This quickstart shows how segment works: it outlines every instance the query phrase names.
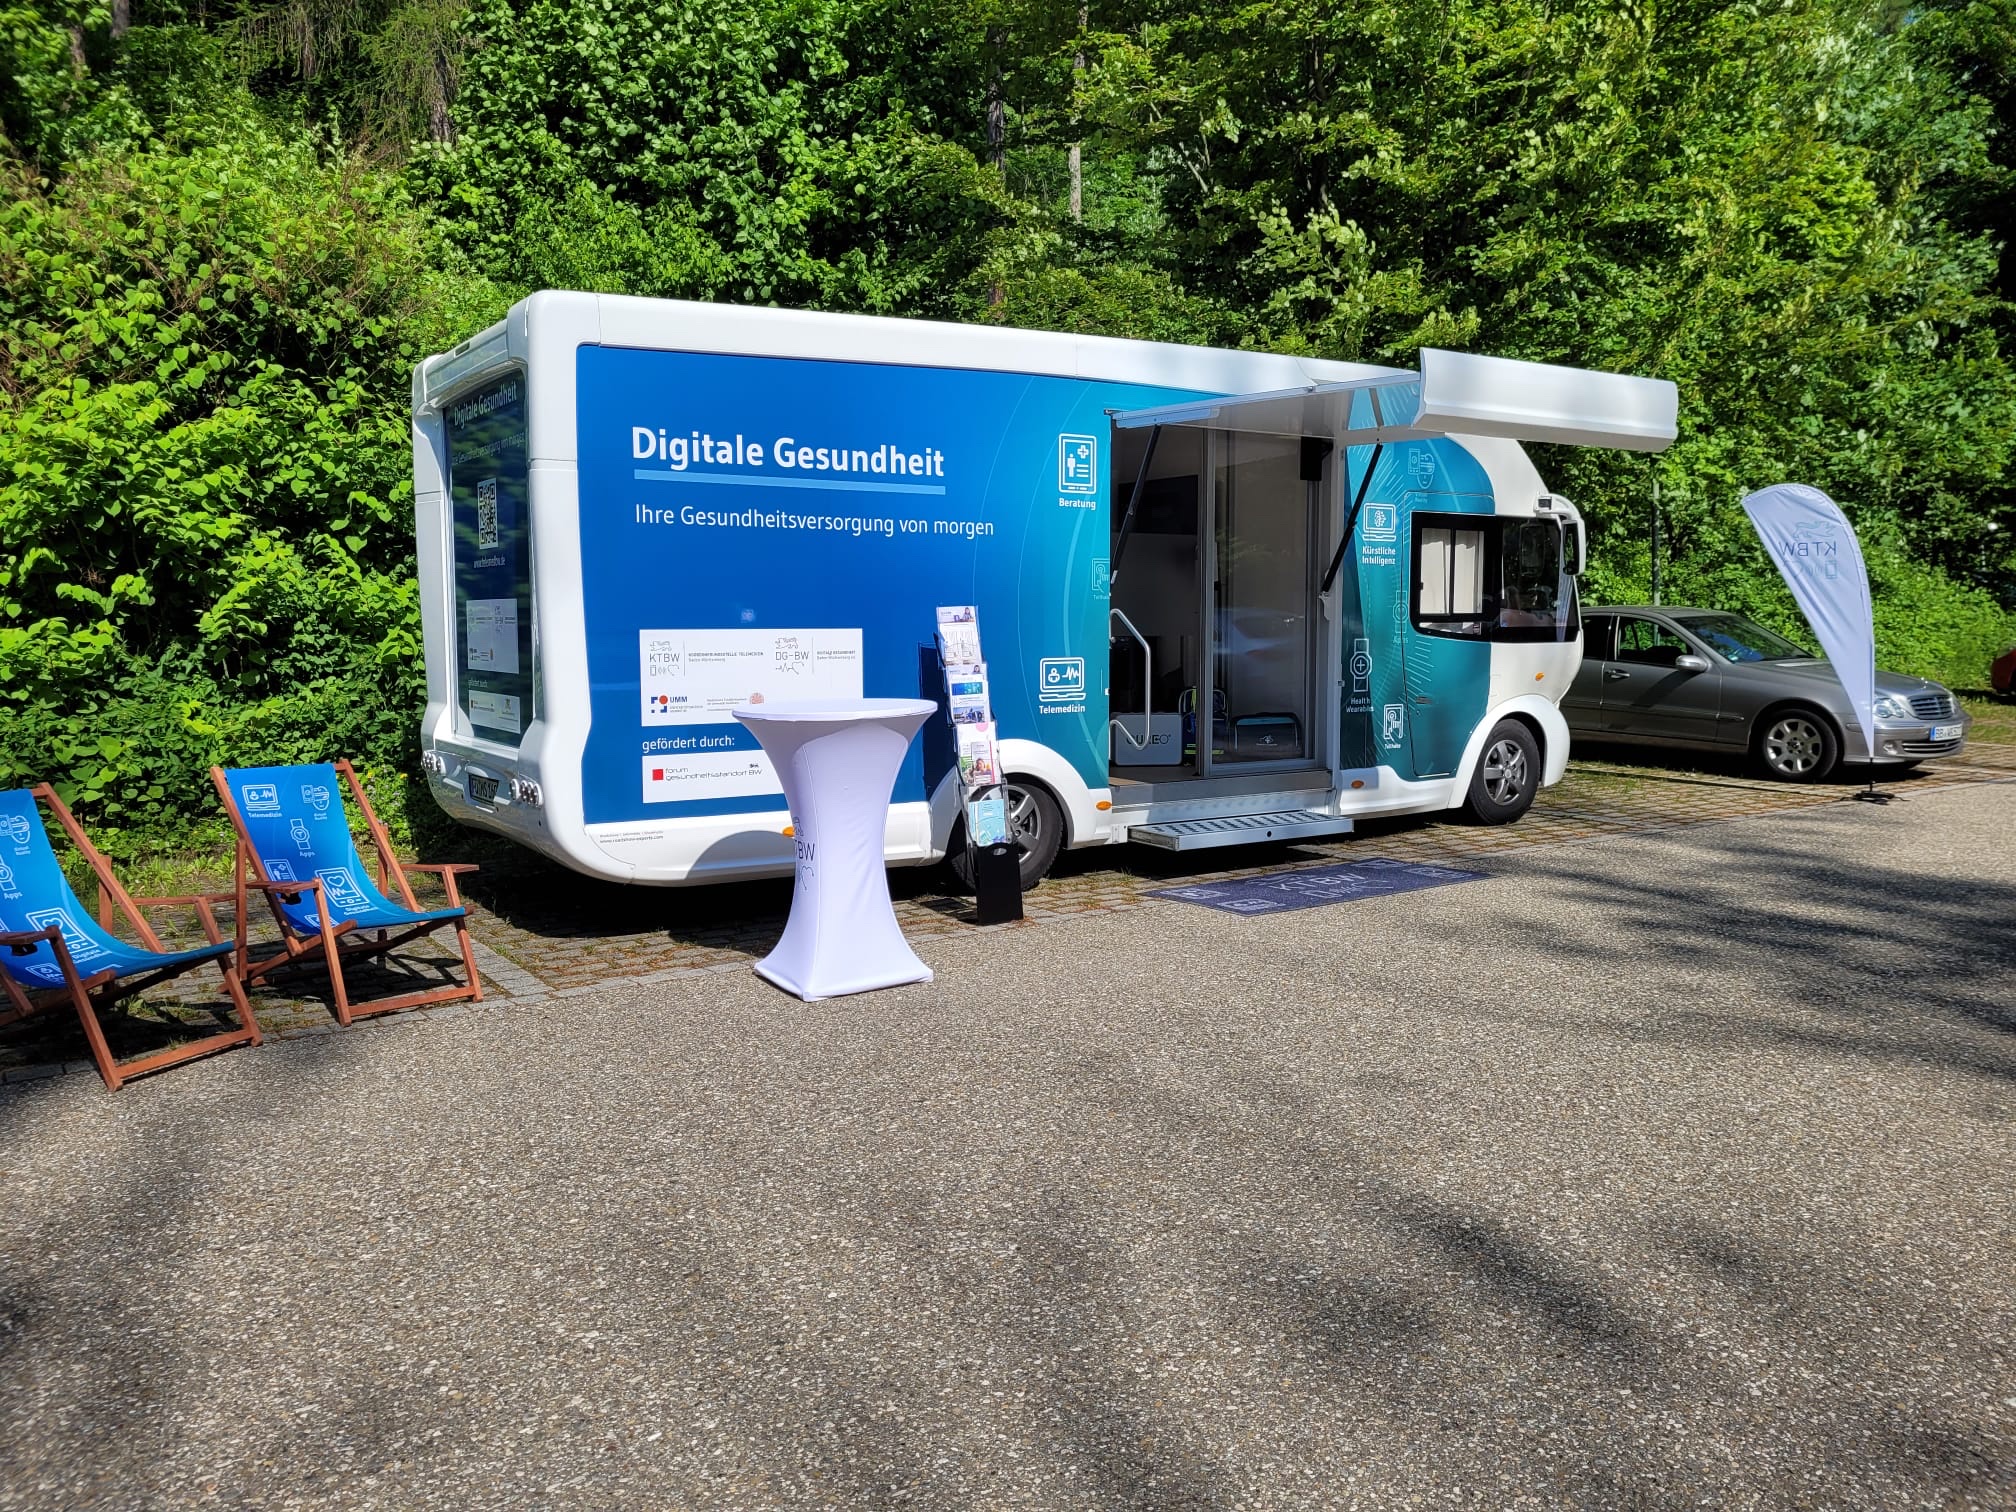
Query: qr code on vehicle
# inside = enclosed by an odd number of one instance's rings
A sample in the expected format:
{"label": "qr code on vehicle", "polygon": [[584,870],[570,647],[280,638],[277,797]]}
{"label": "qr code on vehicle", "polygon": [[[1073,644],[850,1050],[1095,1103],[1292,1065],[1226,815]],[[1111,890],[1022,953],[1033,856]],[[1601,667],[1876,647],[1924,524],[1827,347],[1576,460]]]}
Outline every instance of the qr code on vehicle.
{"label": "qr code on vehicle", "polygon": [[497,548],[501,543],[497,494],[497,482],[494,478],[480,481],[476,486],[477,544],[479,550]]}

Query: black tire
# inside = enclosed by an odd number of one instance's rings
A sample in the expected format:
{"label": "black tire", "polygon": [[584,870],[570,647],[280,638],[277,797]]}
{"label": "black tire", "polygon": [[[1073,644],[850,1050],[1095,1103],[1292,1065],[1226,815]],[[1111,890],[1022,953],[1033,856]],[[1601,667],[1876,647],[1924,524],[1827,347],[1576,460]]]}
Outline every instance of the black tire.
{"label": "black tire", "polygon": [[1532,806],[1541,779],[1541,756],[1538,740],[1523,722],[1507,719],[1496,724],[1489,733],[1472,779],[1465,807],[1473,822],[1494,826],[1515,821]]}
{"label": "black tire", "polygon": [[[1048,873],[1061,850],[1065,836],[1065,822],[1061,807],[1047,789],[1026,779],[1010,776],[1005,787],[1011,825],[1020,849],[1021,889],[1026,893],[1032,891]],[[964,818],[956,821],[946,860],[963,887],[970,891],[973,886],[973,854],[966,838]]]}
{"label": "black tire", "polygon": [[1840,762],[1840,740],[1829,720],[1813,708],[1797,705],[1771,710],[1756,725],[1752,743],[1752,757],[1760,773],[1777,781],[1813,783],[1823,781],[1833,774]]}

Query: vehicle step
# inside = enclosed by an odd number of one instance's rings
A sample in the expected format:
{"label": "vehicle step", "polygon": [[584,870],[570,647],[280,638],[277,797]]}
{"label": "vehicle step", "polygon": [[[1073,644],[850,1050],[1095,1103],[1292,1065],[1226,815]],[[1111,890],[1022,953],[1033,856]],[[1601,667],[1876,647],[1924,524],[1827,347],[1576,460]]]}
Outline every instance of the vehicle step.
{"label": "vehicle step", "polygon": [[1128,828],[1128,840],[1153,847],[1177,851],[1273,841],[1313,839],[1348,834],[1354,829],[1352,819],[1302,810],[1221,816],[1135,825]]}

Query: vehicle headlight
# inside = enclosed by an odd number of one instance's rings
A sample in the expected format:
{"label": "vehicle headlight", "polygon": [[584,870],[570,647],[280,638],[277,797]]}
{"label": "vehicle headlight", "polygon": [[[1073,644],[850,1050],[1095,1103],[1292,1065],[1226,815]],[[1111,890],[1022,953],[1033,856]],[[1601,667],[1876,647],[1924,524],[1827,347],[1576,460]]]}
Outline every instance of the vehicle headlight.
{"label": "vehicle headlight", "polygon": [[1903,721],[1912,718],[1911,711],[1903,699],[1893,695],[1880,695],[1875,698],[1873,706],[1875,716],[1880,720]]}

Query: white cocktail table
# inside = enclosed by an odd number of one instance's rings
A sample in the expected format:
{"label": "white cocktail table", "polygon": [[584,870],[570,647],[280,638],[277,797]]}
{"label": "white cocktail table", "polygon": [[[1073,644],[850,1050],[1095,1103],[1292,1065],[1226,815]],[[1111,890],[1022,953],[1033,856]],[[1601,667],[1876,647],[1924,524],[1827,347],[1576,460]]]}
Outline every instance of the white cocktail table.
{"label": "white cocktail table", "polygon": [[808,702],[773,702],[737,707],[732,714],[756,736],[778,774],[790,811],[798,860],[790,915],[780,943],[753,969],[766,979],[808,1002],[931,979],[933,975],[908,946],[895,919],[885,871],[885,836],[892,788],[910,741],[938,705],[919,699],[878,698]]}

